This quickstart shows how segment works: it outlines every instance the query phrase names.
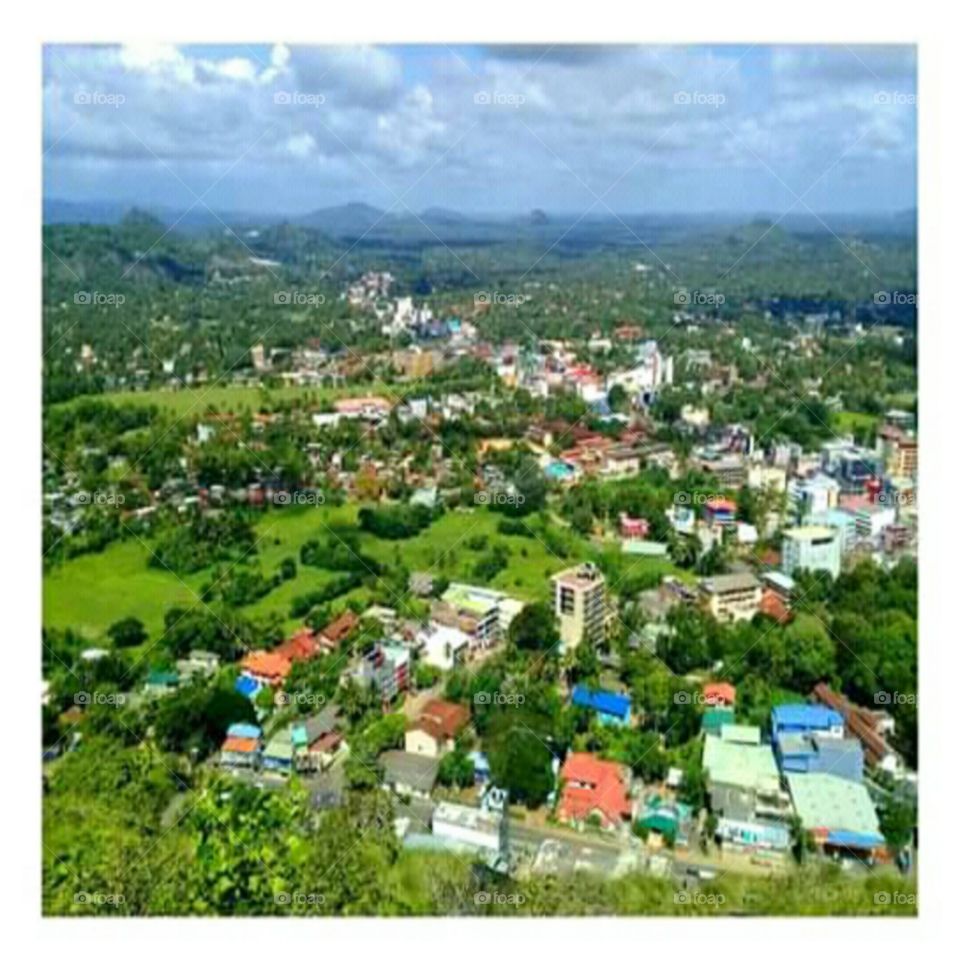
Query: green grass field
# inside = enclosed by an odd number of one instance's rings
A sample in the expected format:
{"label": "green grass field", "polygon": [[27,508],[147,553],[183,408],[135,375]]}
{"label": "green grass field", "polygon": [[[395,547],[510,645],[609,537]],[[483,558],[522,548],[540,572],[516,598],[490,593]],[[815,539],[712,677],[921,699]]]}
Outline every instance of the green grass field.
{"label": "green grass field", "polygon": [[[170,606],[198,604],[202,587],[211,577],[209,569],[183,577],[148,565],[148,546],[136,540],[111,545],[103,552],[73,559],[47,573],[44,579],[43,614],[45,626],[77,629],[92,640],[101,637],[111,623],[128,615],[140,618],[154,637],[162,630],[163,614]],[[556,556],[540,539],[505,535],[497,531],[499,515],[481,508],[448,512],[422,534],[408,540],[386,541],[361,533],[361,549],[388,567],[404,564],[409,570],[429,572],[453,580],[478,582],[472,571],[476,563],[498,542],[510,551],[509,565],[496,576],[491,585],[527,601],[549,597],[549,577],[558,570],[597,555],[588,544],[566,533],[567,557]],[[257,525],[259,566],[266,575],[272,574],[284,558],[292,555],[298,562],[298,575],[242,611],[251,616],[279,612],[290,629],[297,623],[288,617],[292,598],[321,586],[337,573],[299,565],[299,549],[308,539],[324,539],[356,530],[357,504],[339,506],[301,507],[268,511]],[[669,561],[613,555],[612,586],[629,574],[647,570],[662,573],[677,572]],[[485,549],[471,549],[467,543],[480,535],[488,538]]]}
{"label": "green grass field", "polygon": [[843,411],[834,413],[831,419],[833,428],[838,432],[845,433],[860,430],[868,430],[874,427],[880,422],[881,418],[871,414],[852,411]]}
{"label": "green grass field", "polygon": [[[96,395],[92,398],[122,404],[145,406],[155,405],[179,417],[201,414],[209,409],[234,412],[268,410],[280,403],[294,400],[318,404],[344,397],[383,393],[389,398],[397,396],[398,386],[376,383],[338,387],[311,387],[287,386],[269,389],[231,385],[173,389],[155,389],[140,391],[117,391]],[[65,403],[77,403],[76,399]]]}

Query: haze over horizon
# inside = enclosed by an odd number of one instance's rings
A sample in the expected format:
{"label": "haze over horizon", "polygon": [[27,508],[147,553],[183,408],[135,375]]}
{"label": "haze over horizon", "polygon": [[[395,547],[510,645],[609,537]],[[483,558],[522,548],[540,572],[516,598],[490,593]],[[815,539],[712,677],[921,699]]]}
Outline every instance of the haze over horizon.
{"label": "haze over horizon", "polygon": [[539,208],[559,216],[667,215],[885,215],[916,207],[916,60],[914,47],[780,46],[507,46],[303,47],[230,45],[196,47],[47,46],[44,65],[44,192],[45,200],[226,211],[281,217],[347,203],[365,203],[400,217],[439,207],[472,216],[511,216]]}

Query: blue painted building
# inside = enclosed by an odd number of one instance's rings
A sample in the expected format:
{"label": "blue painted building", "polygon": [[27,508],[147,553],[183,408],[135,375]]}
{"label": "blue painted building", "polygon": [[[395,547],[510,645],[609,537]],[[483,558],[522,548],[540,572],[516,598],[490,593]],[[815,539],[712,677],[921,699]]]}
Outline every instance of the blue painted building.
{"label": "blue painted building", "polygon": [[793,703],[774,707],[771,712],[771,735],[775,744],[784,734],[821,734],[839,738],[843,736],[844,726],[843,716],[837,711],[819,704]]}
{"label": "blue painted building", "polygon": [[858,740],[850,738],[840,738],[815,734],[784,734],[778,740],[777,753],[782,773],[818,773],[829,774],[859,783],[863,778],[864,757],[863,748]]}
{"label": "blue painted building", "polygon": [[623,726],[629,725],[631,717],[631,702],[628,696],[600,689],[592,690],[585,686],[579,685],[574,688],[572,699],[573,706],[579,706],[597,713],[601,723]]}

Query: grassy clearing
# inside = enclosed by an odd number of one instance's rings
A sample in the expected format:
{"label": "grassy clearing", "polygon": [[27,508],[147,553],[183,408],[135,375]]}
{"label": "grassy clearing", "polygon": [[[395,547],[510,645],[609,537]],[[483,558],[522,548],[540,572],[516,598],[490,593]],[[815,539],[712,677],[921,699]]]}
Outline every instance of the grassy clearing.
{"label": "grassy clearing", "polygon": [[[235,412],[269,410],[282,403],[294,401],[316,405],[342,398],[384,392],[388,396],[396,394],[396,387],[378,383],[371,384],[329,387],[285,386],[272,389],[232,385],[171,389],[155,389],[140,391],[119,391],[84,397],[83,399],[98,399],[119,404],[142,406],[154,405],[178,417],[201,414],[211,409]],[[77,403],[76,399],[66,403]]]}
{"label": "grassy clearing", "polygon": [[[211,573],[209,569],[183,577],[148,565],[148,545],[135,540],[109,546],[104,552],[73,559],[45,574],[43,618],[46,626],[78,629],[91,639],[99,638],[111,623],[127,615],[142,619],[152,637],[162,632],[163,614],[170,606],[195,604]],[[484,508],[450,511],[425,531],[410,540],[388,541],[359,533],[360,549],[388,567],[402,566],[454,580],[479,582],[473,567],[498,544],[509,550],[509,562],[490,585],[527,601],[547,599],[550,575],[583,559],[597,559],[597,551],[571,533],[563,532],[563,546],[568,556],[559,556],[540,538],[503,535],[496,529],[501,516]],[[271,575],[286,556],[298,561],[298,575],[242,611],[250,615],[280,613],[289,629],[297,622],[288,617],[292,598],[320,587],[337,573],[299,565],[299,550],[307,540],[340,537],[357,531],[357,505],[305,507],[267,511],[257,526],[257,561],[265,575]],[[677,573],[669,561],[620,555],[610,550],[611,586],[640,572]],[[482,547],[476,538],[486,538]]]}

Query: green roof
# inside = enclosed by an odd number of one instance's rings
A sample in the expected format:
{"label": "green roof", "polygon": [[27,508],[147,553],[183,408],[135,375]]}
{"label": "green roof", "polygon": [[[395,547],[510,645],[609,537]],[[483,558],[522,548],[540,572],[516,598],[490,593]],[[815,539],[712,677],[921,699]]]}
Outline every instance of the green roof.
{"label": "green roof", "polygon": [[702,723],[702,730],[707,731],[719,731],[724,725],[733,723],[735,719],[735,709],[726,707],[718,707],[708,710],[704,713]]}
{"label": "green roof", "polygon": [[160,686],[165,686],[178,685],[180,680],[179,674],[175,672],[153,670],[149,672],[146,681],[147,685]]}
{"label": "green roof", "polygon": [[772,749],[769,745],[734,742],[715,736],[710,736],[705,739],[703,766],[712,784],[724,784],[751,790],[771,791],[777,789],[779,782],[779,773]]}
{"label": "green roof", "polygon": [[288,737],[282,737],[278,735],[271,739],[265,749],[263,754],[264,758],[284,760],[292,760],[293,756],[293,746]]}
{"label": "green roof", "polygon": [[495,591],[489,591],[483,588],[474,588],[464,584],[452,584],[445,592],[442,597],[442,601],[467,612],[479,616],[485,615],[496,605],[499,594]]}
{"label": "green roof", "polygon": [[805,773],[787,775],[788,786],[797,813],[806,829],[810,830],[818,828],[869,835],[880,835],[880,827],[876,811],[864,784],[829,774]]}
{"label": "green roof", "polygon": [[750,725],[730,723],[723,726],[720,732],[721,738],[726,741],[747,744],[759,745],[761,742],[761,731],[759,727]]}
{"label": "green roof", "polygon": [[290,735],[291,743],[296,747],[306,747],[308,744],[308,739],[306,727],[300,723],[290,728]]}

